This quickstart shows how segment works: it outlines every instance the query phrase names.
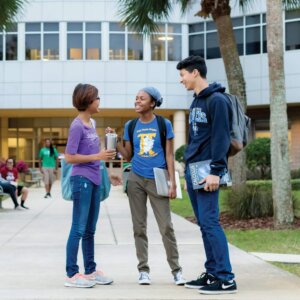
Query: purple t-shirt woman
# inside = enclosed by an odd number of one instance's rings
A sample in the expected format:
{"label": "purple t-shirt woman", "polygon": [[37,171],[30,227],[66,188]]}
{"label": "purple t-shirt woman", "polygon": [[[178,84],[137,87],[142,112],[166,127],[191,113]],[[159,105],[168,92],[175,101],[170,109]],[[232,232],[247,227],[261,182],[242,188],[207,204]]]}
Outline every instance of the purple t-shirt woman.
{"label": "purple t-shirt woman", "polygon": [[[100,143],[99,138],[96,131],[95,126],[89,127],[83,124],[81,120],[77,116],[73,121],[70,128],[66,149],[66,153],[72,155],[79,154],[86,155],[95,154],[99,153],[100,149]],[[100,165],[100,161],[92,161],[91,162],[74,164],[73,165],[71,176],[81,175],[87,178],[95,184],[99,186],[101,181],[99,169]]]}

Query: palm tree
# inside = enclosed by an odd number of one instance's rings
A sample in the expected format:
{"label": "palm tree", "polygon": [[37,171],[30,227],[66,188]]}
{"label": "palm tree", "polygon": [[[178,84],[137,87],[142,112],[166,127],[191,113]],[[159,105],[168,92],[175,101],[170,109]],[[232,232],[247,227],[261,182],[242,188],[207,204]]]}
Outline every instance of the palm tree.
{"label": "palm tree", "polygon": [[[201,10],[196,15],[206,18],[211,16],[215,22],[218,33],[219,45],[224,64],[230,93],[237,95],[239,98],[245,111],[247,106],[246,91],[244,76],[239,56],[230,15],[231,11],[229,0],[200,0]],[[135,0],[119,0],[119,10],[125,24],[128,25],[138,31],[142,31],[148,35],[157,29],[156,22],[168,17],[174,2],[171,0],[149,0],[145,1]],[[245,152],[243,151],[234,157],[232,164],[232,175],[235,188],[236,187],[246,182],[246,169],[243,167],[246,163],[246,159]],[[189,0],[180,0],[176,1],[181,5],[181,9],[184,14],[191,1]]]}
{"label": "palm tree", "polygon": [[1,0],[0,5],[0,29],[12,23],[16,15],[19,13],[23,6],[27,1],[28,0]]}
{"label": "palm tree", "polygon": [[271,163],[274,218],[275,226],[282,227],[293,223],[293,209],[291,193],[291,181],[289,160],[288,137],[288,130],[287,109],[285,87],[283,37],[282,0],[267,0],[267,13],[266,17],[267,23],[267,40],[269,71],[270,97],[270,106],[271,114],[270,118],[271,140]]}

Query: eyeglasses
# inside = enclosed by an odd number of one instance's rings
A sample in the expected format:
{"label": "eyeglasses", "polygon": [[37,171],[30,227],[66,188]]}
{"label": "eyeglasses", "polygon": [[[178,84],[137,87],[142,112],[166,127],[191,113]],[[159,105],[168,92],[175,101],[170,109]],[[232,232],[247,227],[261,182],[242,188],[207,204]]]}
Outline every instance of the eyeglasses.
{"label": "eyeglasses", "polygon": [[7,164],[13,164],[13,162],[11,161],[7,161]]}

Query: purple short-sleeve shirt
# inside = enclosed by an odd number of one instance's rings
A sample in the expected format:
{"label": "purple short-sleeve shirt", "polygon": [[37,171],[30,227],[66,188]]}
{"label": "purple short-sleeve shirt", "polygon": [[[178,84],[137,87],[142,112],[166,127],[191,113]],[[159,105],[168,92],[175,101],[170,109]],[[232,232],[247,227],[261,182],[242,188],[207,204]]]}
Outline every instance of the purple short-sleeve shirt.
{"label": "purple short-sleeve shirt", "polygon": [[[77,154],[86,155],[95,154],[100,151],[100,142],[95,128],[84,125],[81,120],[77,116],[73,121],[70,127],[68,139],[66,149],[66,153],[73,155]],[[95,184],[100,186],[100,174],[99,170],[100,166],[100,161],[90,161],[92,162],[73,164],[71,176],[79,175],[83,176],[87,178]]]}

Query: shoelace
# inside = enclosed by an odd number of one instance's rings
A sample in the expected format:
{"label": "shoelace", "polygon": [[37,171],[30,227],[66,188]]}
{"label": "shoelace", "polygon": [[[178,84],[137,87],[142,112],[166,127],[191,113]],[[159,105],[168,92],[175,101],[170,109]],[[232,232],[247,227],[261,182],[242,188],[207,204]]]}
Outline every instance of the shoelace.
{"label": "shoelace", "polygon": [[149,277],[147,273],[142,272],[140,276],[140,280],[149,279]]}

